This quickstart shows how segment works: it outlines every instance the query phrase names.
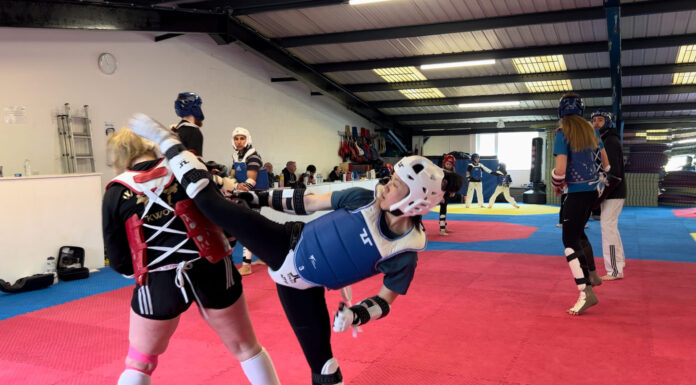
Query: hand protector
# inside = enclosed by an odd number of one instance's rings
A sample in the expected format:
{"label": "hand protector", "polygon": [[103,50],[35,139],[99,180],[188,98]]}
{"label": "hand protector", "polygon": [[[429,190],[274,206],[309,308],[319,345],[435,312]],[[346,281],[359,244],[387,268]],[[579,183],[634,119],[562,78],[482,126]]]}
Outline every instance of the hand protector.
{"label": "hand protector", "polygon": [[355,313],[345,303],[341,302],[339,305],[339,308],[334,317],[333,326],[334,332],[343,332],[353,325],[356,318]]}
{"label": "hand protector", "polygon": [[171,131],[166,128],[160,123],[146,115],[141,113],[137,113],[132,116],[128,122],[128,126],[132,131],[138,135],[155,143],[159,146],[162,153],[165,154],[169,148],[180,143],[180,141],[173,136]]}
{"label": "hand protector", "polygon": [[565,174],[561,175],[557,175],[554,168],[553,170],[552,168],[551,177],[555,195],[557,196],[562,194],[565,193],[566,184],[565,179]]}
{"label": "hand protector", "polygon": [[265,206],[269,206],[269,193],[266,191],[258,191],[240,192],[238,191],[233,194],[234,197],[241,199],[247,202],[250,208],[258,209]]}

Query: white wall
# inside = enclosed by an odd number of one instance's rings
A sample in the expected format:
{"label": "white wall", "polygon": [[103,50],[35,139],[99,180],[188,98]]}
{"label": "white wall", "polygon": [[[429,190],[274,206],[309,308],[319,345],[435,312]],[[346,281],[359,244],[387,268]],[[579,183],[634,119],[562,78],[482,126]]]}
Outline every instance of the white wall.
{"label": "white wall", "polygon": [[475,152],[476,144],[475,135],[458,135],[454,136],[431,136],[423,146],[423,155],[430,156],[439,156],[452,151],[461,151],[469,153]]}
{"label": "white wall", "polygon": [[[25,106],[27,111],[26,124],[6,124],[0,115],[0,162],[6,175],[22,172],[25,158],[30,159],[33,171],[48,175],[61,173],[60,158],[55,115],[66,101],[74,107],[89,104],[95,148],[97,172],[104,172],[103,185],[113,174],[106,166],[104,152],[105,145],[104,124],[110,121],[120,128],[133,112],[142,111],[167,124],[178,122],[173,110],[173,102],[180,91],[194,91],[201,95],[206,118],[204,124],[204,157],[229,165],[231,161],[231,132],[236,125],[250,129],[254,145],[266,161],[273,162],[277,174],[289,159],[297,161],[299,172],[312,162],[324,176],[341,160],[337,154],[339,139],[336,133],[347,124],[375,128],[364,119],[342,107],[327,96],[311,96],[309,87],[299,82],[271,83],[269,78],[289,75],[236,44],[218,46],[206,35],[186,35],[155,43],[154,33],[0,28],[0,114],[9,106]],[[116,56],[119,67],[114,75],[105,75],[97,69],[97,56],[103,52],[110,52]]]}

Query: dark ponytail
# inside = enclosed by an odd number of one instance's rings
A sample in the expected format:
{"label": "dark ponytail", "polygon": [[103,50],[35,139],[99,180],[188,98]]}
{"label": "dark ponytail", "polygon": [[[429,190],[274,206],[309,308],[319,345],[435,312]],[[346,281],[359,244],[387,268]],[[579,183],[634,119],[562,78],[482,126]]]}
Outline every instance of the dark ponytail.
{"label": "dark ponytail", "polygon": [[448,193],[454,193],[458,192],[461,188],[463,184],[463,177],[455,172],[447,171],[449,170],[444,170],[443,186],[443,190]]}

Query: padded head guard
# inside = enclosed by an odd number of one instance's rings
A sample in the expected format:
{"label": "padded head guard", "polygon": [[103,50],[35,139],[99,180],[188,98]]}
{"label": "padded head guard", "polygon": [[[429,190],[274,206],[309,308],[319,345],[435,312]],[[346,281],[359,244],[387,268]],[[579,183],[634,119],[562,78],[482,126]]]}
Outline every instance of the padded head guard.
{"label": "padded head guard", "polygon": [[585,108],[584,103],[580,97],[562,97],[559,102],[558,111],[558,115],[559,119],[565,116],[570,114],[574,114],[582,116]]}
{"label": "padded head guard", "polygon": [[605,131],[605,130],[613,128],[614,124],[613,119],[613,115],[609,112],[602,108],[600,108],[591,114],[591,119],[595,117],[596,116],[600,116],[604,117],[605,122],[603,127],[600,128],[600,131]]}
{"label": "padded head guard", "polygon": [[234,146],[234,137],[238,135],[243,135],[247,138],[246,139],[245,147],[251,145],[252,143],[252,139],[249,132],[246,128],[240,127],[236,127],[233,131],[231,141]]}
{"label": "padded head guard", "polygon": [[409,192],[405,198],[398,202],[392,205],[389,209],[391,211],[400,210],[405,216],[413,216],[426,214],[430,209],[439,204],[444,194],[443,187],[444,171],[429,160],[421,156],[408,156],[400,160],[395,167],[395,172],[399,177],[409,187]]}
{"label": "padded head guard", "polygon": [[473,162],[476,159],[477,162],[480,158],[480,155],[476,153],[472,153],[470,157]]}
{"label": "padded head guard", "polygon": [[504,174],[506,174],[506,164],[504,163],[499,163],[497,170],[500,171]]}
{"label": "padded head guard", "polygon": [[449,154],[446,155],[444,155],[442,163],[442,167],[445,168],[447,163],[450,162],[451,162],[453,168],[455,164],[455,158],[453,155]]}
{"label": "padded head guard", "polygon": [[188,116],[192,115],[196,119],[200,121],[204,121],[204,115],[201,109],[202,100],[197,94],[190,92],[181,92],[178,96],[174,103],[174,105],[177,116],[182,117]]}

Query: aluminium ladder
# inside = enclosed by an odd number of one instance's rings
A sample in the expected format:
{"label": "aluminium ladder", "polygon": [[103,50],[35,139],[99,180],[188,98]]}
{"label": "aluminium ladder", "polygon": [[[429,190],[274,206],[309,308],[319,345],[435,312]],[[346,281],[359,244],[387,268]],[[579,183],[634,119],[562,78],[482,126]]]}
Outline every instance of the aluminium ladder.
{"label": "aluminium ladder", "polygon": [[57,122],[63,169],[63,173],[81,173],[96,172],[95,166],[90,120],[88,114],[88,105],[84,105],[82,115],[71,115],[69,103],[65,103],[65,114],[57,114]]}

